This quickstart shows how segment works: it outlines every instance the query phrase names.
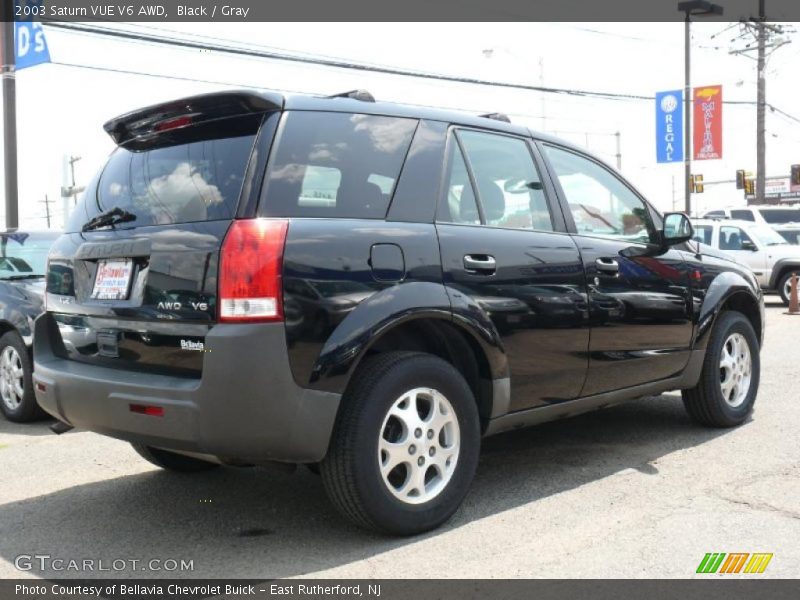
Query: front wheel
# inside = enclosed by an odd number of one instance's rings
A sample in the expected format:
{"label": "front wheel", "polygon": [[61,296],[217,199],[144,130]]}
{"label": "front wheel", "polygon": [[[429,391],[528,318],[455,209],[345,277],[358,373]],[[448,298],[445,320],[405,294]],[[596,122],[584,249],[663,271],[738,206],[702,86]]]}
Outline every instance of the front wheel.
{"label": "front wheel", "polygon": [[475,398],[463,377],[452,365],[437,357],[423,353],[393,352],[372,358],[357,373],[351,388],[345,396],[328,454],[321,466],[324,485],[332,501],[343,514],[362,527],[397,535],[412,535],[436,528],[452,516],[466,495],[476,470],[480,444],[480,427]]}
{"label": "front wheel", "polygon": [[[778,291],[782,301],[787,307],[790,303],[791,286],[792,278],[794,272],[790,271],[783,276],[780,281],[778,287]],[[798,285],[800,285],[800,273],[798,273],[799,280],[798,281]]]}
{"label": "front wheel", "polygon": [[32,421],[46,417],[45,413],[38,405],[35,399],[32,382],[32,365],[28,350],[19,334],[15,331],[9,331],[0,337],[0,409],[8,420],[19,423]]}
{"label": "front wheel", "polygon": [[758,340],[749,320],[739,312],[723,312],[718,318],[709,341],[700,380],[694,388],[682,391],[684,405],[691,418],[702,425],[713,427],[732,427],[743,423],[751,414],[758,390],[760,378],[760,361]]}

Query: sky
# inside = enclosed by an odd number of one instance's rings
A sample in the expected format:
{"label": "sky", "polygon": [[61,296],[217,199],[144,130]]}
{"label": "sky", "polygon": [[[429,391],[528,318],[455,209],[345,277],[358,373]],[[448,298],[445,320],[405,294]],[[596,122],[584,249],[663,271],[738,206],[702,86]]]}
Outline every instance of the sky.
{"label": "sky", "polygon": [[[82,157],[75,165],[77,185],[85,185],[115,147],[101,127],[106,120],[137,107],[198,93],[243,87],[329,94],[356,88],[368,89],[377,99],[457,109],[473,113],[504,112],[515,122],[561,137],[586,148],[614,166],[618,131],[622,173],[658,208],[663,211],[683,208],[683,163],[656,164],[654,100],[612,100],[437,81],[254,58],[117,39],[45,27],[52,62],[17,72],[17,113],[20,209],[20,225],[31,229],[46,228],[44,196],[52,200],[53,228],[61,226],[65,209],[60,197],[65,154]],[[442,74],[524,84],[650,96],[659,91],[683,88],[683,23],[235,23],[168,23],[155,25],[127,23],[115,27],[197,41],[248,46]],[[800,62],[800,34],[789,33],[790,43],[776,51],[767,65],[767,101],[799,120],[767,111],[767,176],[788,176],[791,163],[800,163],[800,120],[796,76]],[[725,100],[756,100],[755,61],[728,51],[743,46],[737,24],[697,23],[693,25],[693,85],[722,85]],[[723,159],[695,162],[693,172],[703,174],[706,182],[733,180],[737,168],[755,172],[756,106],[723,106]],[[699,211],[746,204],[742,192],[730,183],[711,184],[693,198]]]}

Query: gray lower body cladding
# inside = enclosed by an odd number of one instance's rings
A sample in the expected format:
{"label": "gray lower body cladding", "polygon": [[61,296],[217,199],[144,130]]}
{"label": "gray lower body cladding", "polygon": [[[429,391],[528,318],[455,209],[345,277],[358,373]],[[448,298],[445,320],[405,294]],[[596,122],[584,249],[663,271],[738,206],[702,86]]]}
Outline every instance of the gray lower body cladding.
{"label": "gray lower body cladding", "polygon": [[[88,365],[56,356],[52,348],[58,334],[54,320],[47,312],[36,320],[34,340],[35,373],[34,378],[37,401],[48,413],[71,425],[121,439],[161,448],[215,456],[221,459],[255,463],[268,461],[315,462],[325,457],[341,395],[301,388],[293,379],[289,365],[283,324],[226,324],[213,326],[206,337],[202,379],[190,379]],[[131,412],[131,405],[162,406],[164,416],[153,416]]]}

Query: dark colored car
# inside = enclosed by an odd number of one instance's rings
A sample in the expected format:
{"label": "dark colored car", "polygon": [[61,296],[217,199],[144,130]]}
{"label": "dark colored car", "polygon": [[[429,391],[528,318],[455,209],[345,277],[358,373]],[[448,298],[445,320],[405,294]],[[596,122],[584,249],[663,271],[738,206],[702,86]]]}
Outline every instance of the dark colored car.
{"label": "dark colored car", "polygon": [[[55,284],[47,293],[48,312],[36,321],[35,378],[38,403],[62,422],[131,442],[143,457],[159,466],[180,471],[280,461],[318,466],[330,497],[344,514],[363,526],[401,535],[433,529],[451,516],[466,495],[477,465],[481,437],[670,390],[682,390],[689,415],[704,426],[731,427],[749,418],[758,389],[764,301],[751,271],[719,254],[700,252],[683,214],[660,215],[618,173],[578,148],[492,116],[480,117],[375,102],[363,91],[327,98],[227,91],[139,109],[104,125],[118,147],[91,185],[49,258],[53,275],[71,273],[74,289]],[[198,299],[176,305],[164,296]]]}
{"label": "dark colored car", "polygon": [[48,253],[51,245],[61,234],[56,232],[41,232],[15,229],[0,232],[0,411],[9,421],[26,422],[45,416],[43,412],[37,405],[32,384],[32,358],[31,354],[33,321],[42,313]]}

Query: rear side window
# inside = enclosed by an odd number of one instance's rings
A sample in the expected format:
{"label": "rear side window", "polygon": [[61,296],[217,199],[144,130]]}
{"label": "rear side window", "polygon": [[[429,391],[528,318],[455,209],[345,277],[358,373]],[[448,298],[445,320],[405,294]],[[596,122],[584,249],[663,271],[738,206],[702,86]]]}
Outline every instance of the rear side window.
{"label": "rear side window", "polygon": [[140,151],[131,151],[123,147],[117,149],[110,157],[99,178],[96,188],[90,187],[80,205],[70,217],[66,231],[80,231],[83,224],[96,215],[117,207],[134,214],[137,218],[130,224],[135,227],[143,226],[229,219],[235,215],[247,166],[261,118],[258,114],[218,121],[212,126],[189,127],[185,134],[190,137],[186,143],[157,144]]}
{"label": "rear side window", "polygon": [[755,218],[751,210],[731,210],[731,217],[734,219],[744,220],[747,221],[754,222]]}
{"label": "rear side window", "polygon": [[800,210],[788,208],[789,209],[776,209],[762,210],[761,214],[766,222],[771,224],[800,223]]}
{"label": "rear side window", "polygon": [[271,158],[259,211],[262,217],[313,217],[379,219],[385,216],[417,124],[417,120],[359,114],[297,111],[286,113],[280,135]]}
{"label": "rear side window", "polygon": [[712,239],[712,228],[709,226],[699,225],[694,226],[694,236],[693,238],[695,241],[703,243],[707,245],[711,245]]}

